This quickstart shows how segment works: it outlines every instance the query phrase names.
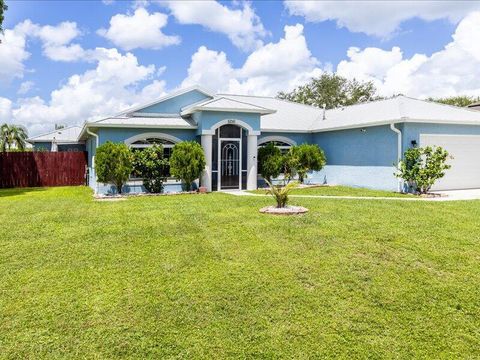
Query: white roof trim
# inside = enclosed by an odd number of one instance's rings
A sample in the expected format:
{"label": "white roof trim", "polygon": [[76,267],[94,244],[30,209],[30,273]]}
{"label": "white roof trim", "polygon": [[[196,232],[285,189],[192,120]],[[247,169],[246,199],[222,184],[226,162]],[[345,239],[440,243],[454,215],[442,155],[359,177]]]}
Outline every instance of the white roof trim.
{"label": "white roof trim", "polygon": [[135,141],[142,140],[149,138],[158,138],[167,140],[176,143],[181,142],[182,140],[174,136],[160,132],[146,132],[148,133],[144,133],[133,136],[125,140],[124,141],[125,144],[129,145],[135,142]]}
{"label": "white roof trim", "polygon": [[155,124],[157,125],[145,124],[113,124],[91,123],[86,123],[87,127],[96,128],[108,128],[112,127],[117,128],[148,128],[175,129],[197,129],[197,126],[187,126],[165,125],[161,125]]}
{"label": "white roof trim", "polygon": [[286,143],[292,146],[296,146],[297,144],[297,142],[287,137],[283,136],[267,136],[262,138],[258,141],[258,145],[273,141],[277,141]]}
{"label": "white roof trim", "polygon": [[123,115],[132,113],[142,109],[156,104],[175,97],[195,90],[213,98],[215,95],[213,92],[202,87],[197,85],[196,85],[181,89],[180,89],[150,102],[146,103],[133,107],[121,112],[113,117],[117,117]]}
{"label": "white roof trim", "polygon": [[128,117],[134,117],[132,118],[139,117],[150,117],[169,118],[177,118],[179,117],[178,113],[151,113],[133,112],[135,113],[129,113],[129,115],[132,115]]}
{"label": "white roof trim", "polygon": [[[256,105],[249,103],[236,100],[225,97],[218,97],[213,99],[199,103],[199,104],[186,107],[181,113],[182,116],[189,115],[196,111],[204,111],[227,112],[237,112],[250,113],[267,114],[271,114],[276,112],[276,110],[269,109]],[[237,103],[250,106],[250,109],[242,108],[229,108],[209,107],[208,104],[216,102],[223,99],[224,99],[234,103]]]}

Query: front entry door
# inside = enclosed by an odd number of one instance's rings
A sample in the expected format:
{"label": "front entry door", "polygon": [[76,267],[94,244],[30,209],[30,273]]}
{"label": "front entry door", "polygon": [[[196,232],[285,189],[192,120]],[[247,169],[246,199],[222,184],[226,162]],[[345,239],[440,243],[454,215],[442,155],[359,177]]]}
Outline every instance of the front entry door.
{"label": "front entry door", "polygon": [[219,149],[220,151],[220,189],[224,190],[229,189],[240,189],[241,163],[240,165],[241,144],[239,140],[221,140]]}

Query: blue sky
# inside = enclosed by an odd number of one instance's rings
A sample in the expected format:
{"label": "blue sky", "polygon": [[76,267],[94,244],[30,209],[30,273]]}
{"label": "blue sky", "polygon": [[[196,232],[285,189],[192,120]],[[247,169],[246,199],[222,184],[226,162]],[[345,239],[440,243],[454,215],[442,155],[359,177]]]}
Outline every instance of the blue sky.
{"label": "blue sky", "polygon": [[7,1],[8,7],[0,51],[0,121],[14,122],[27,126],[31,134],[51,130],[55,123],[77,124],[111,114],[126,107],[151,100],[177,88],[197,83],[215,91],[274,95],[281,90],[289,90],[326,71],[335,71],[346,77],[373,81],[382,95],[401,93],[417,97],[462,95],[480,95],[480,50],[476,44],[480,35],[480,2],[290,2],[274,1],[232,2],[198,1],[194,2],[146,1]]}

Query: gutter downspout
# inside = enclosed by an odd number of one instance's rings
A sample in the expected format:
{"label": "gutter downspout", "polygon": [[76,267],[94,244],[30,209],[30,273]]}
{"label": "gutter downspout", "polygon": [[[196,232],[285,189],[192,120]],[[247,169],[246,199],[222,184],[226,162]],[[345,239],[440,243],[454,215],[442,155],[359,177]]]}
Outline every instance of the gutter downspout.
{"label": "gutter downspout", "polygon": [[[98,184],[96,178],[95,164],[94,159],[95,161],[95,155],[92,155],[92,174],[93,178],[95,181],[95,194],[99,193],[98,192]],[[95,154],[97,149],[99,145],[99,138],[98,134],[91,132],[88,127],[86,127],[86,131],[87,133],[95,138]]]}
{"label": "gutter downspout", "polygon": [[[397,134],[397,169],[399,169],[399,164],[402,158],[402,133],[399,129],[395,127],[395,123],[391,123],[389,128]],[[398,191],[402,193],[402,181],[399,177],[398,184]]]}

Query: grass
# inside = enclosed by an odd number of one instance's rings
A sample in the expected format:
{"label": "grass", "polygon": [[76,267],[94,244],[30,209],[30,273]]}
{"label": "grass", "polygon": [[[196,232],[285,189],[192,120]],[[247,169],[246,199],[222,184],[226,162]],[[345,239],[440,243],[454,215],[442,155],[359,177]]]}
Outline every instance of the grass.
{"label": "grass", "polygon": [[[293,195],[303,195],[326,196],[344,196],[367,197],[412,197],[413,195],[388,191],[365,189],[367,188],[356,188],[344,186],[314,186],[316,187],[297,188],[292,190],[291,193]],[[266,190],[262,189],[258,189],[250,192],[260,194],[265,194]]]}
{"label": "grass", "polygon": [[310,208],[309,214],[295,217],[278,217],[259,214],[257,209],[271,203],[271,199],[262,197],[236,197],[227,194],[189,195],[162,197],[138,197],[119,202],[93,202],[90,189],[79,187],[28,191],[0,190],[0,358],[360,358],[476,358],[480,345],[480,202],[406,202],[296,198],[291,203]]}

